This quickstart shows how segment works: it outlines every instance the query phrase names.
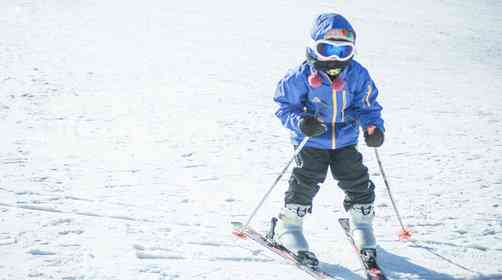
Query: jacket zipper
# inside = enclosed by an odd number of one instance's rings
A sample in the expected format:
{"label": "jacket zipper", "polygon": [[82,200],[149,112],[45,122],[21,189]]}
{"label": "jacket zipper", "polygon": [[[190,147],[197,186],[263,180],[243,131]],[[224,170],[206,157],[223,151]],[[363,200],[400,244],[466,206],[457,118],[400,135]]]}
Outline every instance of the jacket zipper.
{"label": "jacket zipper", "polygon": [[[332,132],[332,149],[336,149],[336,125],[338,110],[338,106],[337,93],[335,89],[333,89],[333,84],[331,80],[327,75],[323,75],[323,73],[321,73],[328,82],[332,90],[333,110]],[[344,112],[346,104],[346,90],[344,89],[342,93],[342,113],[341,111],[342,117],[342,123],[344,120]],[[371,94],[369,92],[368,96]]]}
{"label": "jacket zipper", "polygon": [[337,94],[336,90],[332,88],[333,109],[333,113],[332,130],[332,149],[336,149],[336,124],[338,109]]}

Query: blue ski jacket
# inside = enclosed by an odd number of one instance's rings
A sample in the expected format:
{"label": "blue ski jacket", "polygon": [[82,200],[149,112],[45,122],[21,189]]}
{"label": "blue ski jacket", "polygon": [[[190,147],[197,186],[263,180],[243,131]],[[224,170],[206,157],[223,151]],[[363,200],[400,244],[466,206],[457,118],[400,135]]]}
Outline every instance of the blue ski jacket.
{"label": "blue ski jacket", "polygon": [[281,121],[283,125],[291,131],[293,144],[298,145],[304,137],[299,128],[299,119],[306,114],[316,115],[325,123],[328,129],[325,134],[309,139],[306,146],[323,149],[335,149],[357,144],[359,133],[359,126],[366,129],[369,125],[373,125],[384,132],[384,122],[381,116],[382,107],[377,101],[378,91],[367,70],[353,59],[340,75],[340,79],[344,80],[344,87],[338,91],[333,89],[331,80],[324,72],[318,72],[322,80],[322,86],[315,88],[309,85],[308,76],[314,71],[310,65],[305,63],[290,71],[284,78],[279,81],[274,99],[279,105],[276,115]]}
{"label": "blue ski jacket", "polygon": [[[332,86],[331,79],[323,72],[318,72],[305,62],[288,73],[277,85],[274,101],[280,106],[275,115],[281,120],[283,125],[291,131],[293,144],[298,145],[305,137],[299,128],[299,120],[306,114],[316,115],[325,123],[328,129],[325,134],[309,139],[305,146],[323,149],[336,149],[357,144],[360,126],[364,129],[370,125],[374,125],[383,132],[385,123],[381,117],[382,108],[377,101],[378,91],[367,70],[353,58],[340,75],[338,79],[343,81],[344,86],[341,88]],[[348,21],[342,16],[334,13],[326,13],[317,17],[311,32],[311,38],[315,41],[324,38],[327,32],[332,29],[346,29],[352,32],[355,40],[355,31]],[[322,84],[318,87],[311,86],[308,80],[309,75],[316,73],[321,79]]]}

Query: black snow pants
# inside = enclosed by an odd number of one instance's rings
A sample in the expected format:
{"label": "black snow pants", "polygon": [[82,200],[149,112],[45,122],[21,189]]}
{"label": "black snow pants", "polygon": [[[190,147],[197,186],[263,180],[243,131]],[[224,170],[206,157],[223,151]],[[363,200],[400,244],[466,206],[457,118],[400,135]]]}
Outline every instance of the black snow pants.
{"label": "black snow pants", "polygon": [[329,167],[334,178],[338,183],[339,187],[344,191],[346,195],[343,203],[346,211],[355,204],[364,204],[373,203],[375,199],[374,186],[373,182],[369,178],[368,170],[362,161],[362,155],[357,150],[355,145],[333,150],[319,149],[308,147],[304,147],[296,158],[297,166],[293,169],[291,177],[289,181],[289,188],[285,194],[285,204],[296,204],[312,206],[313,199],[319,190],[319,184],[325,181]]}

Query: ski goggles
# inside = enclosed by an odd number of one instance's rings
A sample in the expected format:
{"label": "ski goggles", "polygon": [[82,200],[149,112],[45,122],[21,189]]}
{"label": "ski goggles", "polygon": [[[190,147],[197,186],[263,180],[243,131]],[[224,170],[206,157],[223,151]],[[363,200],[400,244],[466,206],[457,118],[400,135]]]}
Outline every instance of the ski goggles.
{"label": "ski goggles", "polygon": [[320,60],[331,60],[344,61],[349,60],[353,56],[355,51],[355,47],[354,43],[350,42],[343,41],[323,40],[319,40],[314,42],[312,49]]}

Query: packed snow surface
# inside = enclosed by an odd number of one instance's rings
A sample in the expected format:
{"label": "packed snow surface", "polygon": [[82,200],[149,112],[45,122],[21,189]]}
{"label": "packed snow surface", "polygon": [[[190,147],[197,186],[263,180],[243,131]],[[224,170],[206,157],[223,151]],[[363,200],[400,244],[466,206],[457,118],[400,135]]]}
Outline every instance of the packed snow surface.
{"label": "packed snow surface", "polygon": [[[288,69],[302,62],[311,24],[317,13],[331,11],[342,13],[350,20],[358,33],[356,58],[369,69],[378,86],[386,127],[386,142],[379,152],[404,221],[413,233],[413,242],[398,241],[399,224],[395,217],[372,149],[359,145],[377,188],[377,217],[375,223],[380,261],[390,279],[502,279],[502,5],[496,0],[354,1],[218,1],[186,0],[182,1],[0,0],[0,279],[261,279],[308,279],[308,275],[250,241],[240,240],[232,235],[230,221],[244,222],[293,153],[287,133],[273,114],[277,106],[272,101],[275,85]],[[344,279],[363,279],[358,261],[336,220],[347,215],[342,209],[343,194],[329,177],[316,198],[313,214],[306,221],[306,233],[325,270]],[[259,231],[267,230],[269,219],[279,211],[290,174],[286,174],[251,224]]]}

